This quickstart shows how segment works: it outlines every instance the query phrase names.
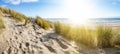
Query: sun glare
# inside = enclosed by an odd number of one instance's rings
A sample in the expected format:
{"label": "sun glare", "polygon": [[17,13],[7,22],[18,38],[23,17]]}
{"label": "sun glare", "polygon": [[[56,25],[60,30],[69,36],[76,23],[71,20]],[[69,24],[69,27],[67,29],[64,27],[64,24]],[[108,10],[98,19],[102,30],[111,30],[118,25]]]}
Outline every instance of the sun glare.
{"label": "sun glare", "polygon": [[[65,9],[65,13],[63,14],[65,14],[68,19],[69,17],[69,22],[74,25],[87,25],[89,20],[87,19],[93,18],[97,16],[96,14],[95,5],[89,0],[66,0],[64,1]],[[95,14],[94,15],[94,13],[95,13]]]}
{"label": "sun glare", "polygon": [[84,18],[69,18],[69,23],[75,25],[87,25],[88,21],[88,19]]}
{"label": "sun glare", "polygon": [[96,12],[95,7],[97,6],[93,5],[93,3],[89,0],[65,0],[64,3],[65,8],[64,6],[64,12],[66,13],[64,13],[68,19],[69,17],[73,18],[79,18],[77,17],[84,18],[89,18],[96,17]]}

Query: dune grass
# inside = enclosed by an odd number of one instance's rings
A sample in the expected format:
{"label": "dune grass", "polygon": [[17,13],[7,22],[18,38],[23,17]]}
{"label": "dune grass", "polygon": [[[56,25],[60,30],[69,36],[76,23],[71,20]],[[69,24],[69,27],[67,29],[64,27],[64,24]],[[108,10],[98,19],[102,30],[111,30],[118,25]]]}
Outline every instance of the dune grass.
{"label": "dune grass", "polygon": [[87,29],[89,28],[84,26],[79,26],[73,27],[75,28],[68,26],[70,25],[63,24],[59,22],[55,22],[54,25],[54,31],[58,34],[67,39],[73,41],[75,41],[78,45],[83,44],[89,47],[93,47],[91,48],[96,47],[112,47],[116,45],[116,44],[119,45],[120,45],[120,39],[119,41],[120,35],[117,34],[119,33],[114,32],[117,30],[112,28],[113,27],[103,26],[98,26],[95,30],[91,29]]}
{"label": "dune grass", "polygon": [[98,45],[102,47],[111,47],[112,45],[112,41],[111,41],[114,35],[112,34],[114,33],[112,28],[110,27],[104,26],[100,26],[97,28],[98,40]]}
{"label": "dune grass", "polygon": [[3,14],[0,10],[0,29],[6,28],[5,27],[4,22],[2,18],[4,17],[2,17],[3,15]]}
{"label": "dune grass", "polygon": [[50,25],[49,21],[45,20],[38,16],[36,18],[36,23],[41,27],[46,30],[50,29]]}
{"label": "dune grass", "polygon": [[25,21],[23,25],[24,27],[25,25],[26,27],[27,23],[28,25],[31,20],[35,20],[31,17],[27,17],[26,19],[25,17]]}
{"label": "dune grass", "polygon": [[6,28],[5,27],[4,22],[1,16],[0,19],[0,29]]}
{"label": "dune grass", "polygon": [[18,12],[4,7],[0,7],[0,11],[7,15],[11,15],[9,17],[13,18],[14,19],[18,22],[22,22],[26,19],[24,18],[28,18],[26,16]]}
{"label": "dune grass", "polygon": [[[11,18],[12,18],[16,20],[16,22],[24,22],[23,26],[26,26],[29,22],[31,19],[31,17],[28,17],[23,14],[20,13],[16,11],[12,10],[8,8],[2,7],[0,7],[0,11],[5,14],[3,15]],[[40,17],[38,16],[34,19],[36,19],[36,23],[41,27],[44,29],[48,30],[51,26],[51,22],[43,19]]]}
{"label": "dune grass", "polygon": [[55,22],[57,23],[53,23],[55,24],[54,29],[57,34],[62,35],[69,40],[71,40],[71,38],[72,32],[70,36],[69,34],[71,31],[71,27],[67,25],[64,24],[64,25],[59,22]]}
{"label": "dune grass", "polygon": [[53,25],[55,25],[54,29],[57,34],[59,34],[65,38],[71,41],[75,41],[78,45],[81,43],[90,47],[94,47],[96,45],[94,41],[95,39],[95,37],[93,35],[94,32],[91,30],[84,27],[78,26],[75,28],[70,27],[69,25],[60,23],[61,22],[57,22]]}

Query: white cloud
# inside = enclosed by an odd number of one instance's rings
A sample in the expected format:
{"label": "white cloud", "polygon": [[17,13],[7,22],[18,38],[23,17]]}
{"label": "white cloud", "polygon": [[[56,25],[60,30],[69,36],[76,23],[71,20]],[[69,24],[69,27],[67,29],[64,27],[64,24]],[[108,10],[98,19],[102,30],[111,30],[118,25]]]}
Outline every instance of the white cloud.
{"label": "white cloud", "polygon": [[36,2],[40,0],[4,0],[4,2],[12,4],[17,5],[21,3],[28,2]]}
{"label": "white cloud", "polygon": [[8,0],[11,2],[9,3],[16,4],[20,4],[21,2],[21,0]]}

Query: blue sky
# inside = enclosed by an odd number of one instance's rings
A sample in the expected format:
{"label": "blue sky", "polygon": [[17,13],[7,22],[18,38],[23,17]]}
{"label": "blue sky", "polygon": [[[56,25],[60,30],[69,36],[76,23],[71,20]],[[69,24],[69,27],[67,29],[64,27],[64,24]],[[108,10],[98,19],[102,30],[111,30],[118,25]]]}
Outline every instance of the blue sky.
{"label": "blue sky", "polygon": [[22,13],[28,16],[33,16],[33,17],[38,15],[44,18],[92,18],[107,17],[120,17],[120,0],[0,0],[0,5],[6,7],[7,7]]}

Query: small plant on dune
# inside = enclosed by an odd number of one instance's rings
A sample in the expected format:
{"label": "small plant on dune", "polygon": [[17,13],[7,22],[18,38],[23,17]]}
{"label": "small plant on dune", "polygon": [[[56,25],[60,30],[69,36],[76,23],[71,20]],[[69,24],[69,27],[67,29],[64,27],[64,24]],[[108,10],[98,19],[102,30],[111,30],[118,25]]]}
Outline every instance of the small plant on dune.
{"label": "small plant on dune", "polygon": [[26,19],[25,17],[25,21],[23,25],[24,26],[25,26],[31,22],[31,20],[35,20],[35,19],[31,17],[27,17]]}
{"label": "small plant on dune", "polygon": [[47,21],[43,21],[43,25],[42,28],[46,30],[48,30],[50,27],[49,23]]}
{"label": "small plant on dune", "polygon": [[24,25],[22,26],[26,26],[29,22],[31,19],[30,18],[26,18],[25,21]]}
{"label": "small plant on dune", "polygon": [[5,28],[4,22],[1,16],[0,18],[0,29]]}
{"label": "small plant on dune", "polygon": [[42,19],[37,17],[36,19],[36,23],[41,27],[43,26],[43,20]]}
{"label": "small plant on dune", "polygon": [[97,28],[98,38],[98,46],[103,47],[112,47],[112,45],[111,41],[113,37],[113,31],[111,27],[104,26],[100,26]]}
{"label": "small plant on dune", "polygon": [[60,34],[61,30],[61,26],[62,26],[60,22],[55,22],[54,25],[54,29],[55,33]]}
{"label": "small plant on dune", "polygon": [[44,29],[47,30],[50,28],[50,25],[48,21],[44,20],[40,17],[37,16],[36,21],[37,24]]}
{"label": "small plant on dune", "polygon": [[3,14],[0,10],[0,29],[5,28],[4,22],[2,18]]}

